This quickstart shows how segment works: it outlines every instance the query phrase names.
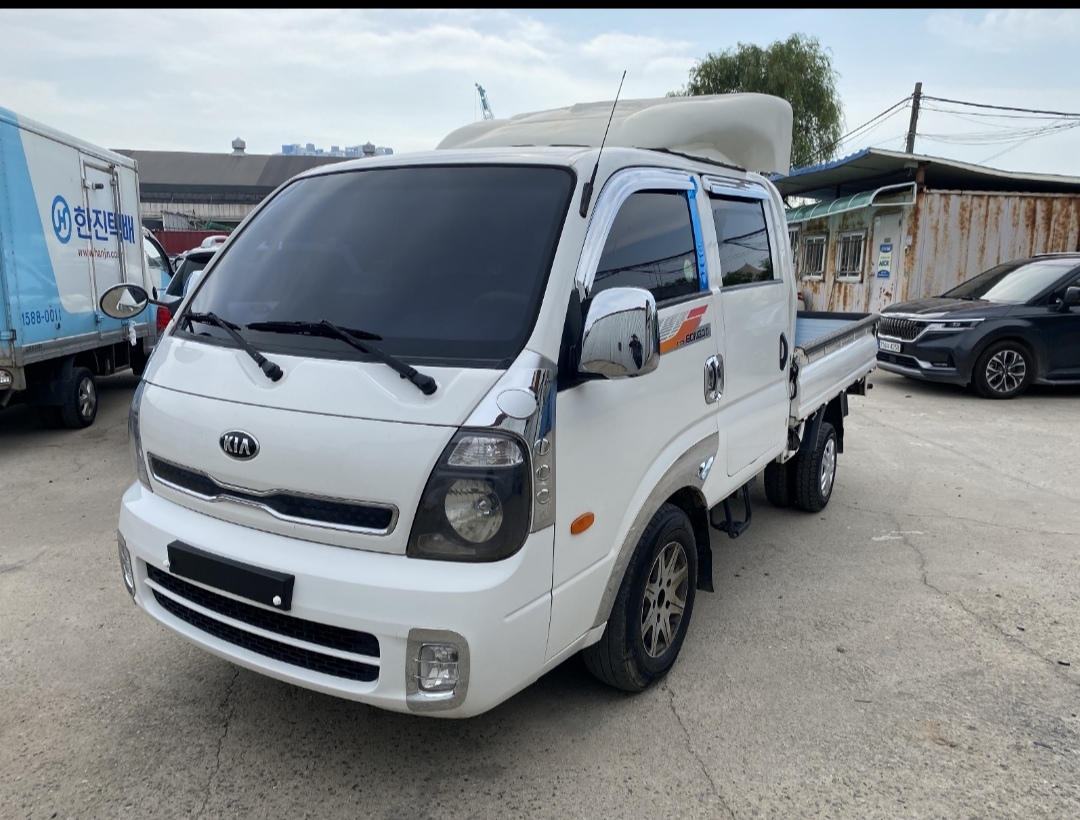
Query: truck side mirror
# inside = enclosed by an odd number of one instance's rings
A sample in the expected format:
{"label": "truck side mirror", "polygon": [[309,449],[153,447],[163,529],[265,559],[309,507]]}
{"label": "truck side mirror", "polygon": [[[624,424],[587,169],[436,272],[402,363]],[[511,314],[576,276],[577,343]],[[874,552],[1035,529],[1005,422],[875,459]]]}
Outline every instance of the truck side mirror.
{"label": "truck side mirror", "polygon": [[655,370],[659,363],[660,345],[657,309],[653,295],[642,288],[617,287],[597,293],[591,300],[583,330],[579,368],[580,373],[598,375],[611,379],[642,375]]}
{"label": "truck side mirror", "polygon": [[108,288],[102,295],[99,301],[100,310],[107,316],[116,319],[128,319],[142,313],[151,302],[149,295],[145,289],[137,285],[128,283],[122,283]]}

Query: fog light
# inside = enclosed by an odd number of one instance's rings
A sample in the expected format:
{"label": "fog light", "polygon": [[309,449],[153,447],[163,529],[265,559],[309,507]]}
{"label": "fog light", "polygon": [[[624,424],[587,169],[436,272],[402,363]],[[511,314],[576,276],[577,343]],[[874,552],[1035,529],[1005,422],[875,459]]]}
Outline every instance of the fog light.
{"label": "fog light", "polygon": [[13,384],[14,380],[13,374],[9,371],[0,368],[0,388],[6,388]]}
{"label": "fog light", "polygon": [[126,546],[126,541],[118,529],[117,534],[118,550],[124,584],[130,596],[134,599],[135,595],[135,585],[133,567],[129,551]]}
{"label": "fog light", "polygon": [[417,685],[420,691],[431,693],[443,693],[452,692],[459,682],[459,650],[455,644],[422,644],[417,655],[418,668]]}

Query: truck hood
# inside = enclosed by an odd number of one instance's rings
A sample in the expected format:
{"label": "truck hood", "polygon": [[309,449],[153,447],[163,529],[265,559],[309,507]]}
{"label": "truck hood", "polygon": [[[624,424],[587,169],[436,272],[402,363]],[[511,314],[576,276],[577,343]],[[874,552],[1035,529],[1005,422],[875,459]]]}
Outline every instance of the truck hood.
{"label": "truck hood", "polygon": [[260,369],[253,359],[240,349],[167,335],[161,340],[144,375],[145,381],[171,390],[229,402],[320,415],[455,427],[460,426],[502,374],[502,370],[467,368],[420,368],[437,380],[437,391],[428,396],[383,363],[293,357],[275,354],[271,358],[285,373],[279,381],[273,383]]}
{"label": "truck hood", "polygon": [[241,350],[166,336],[159,345],[143,377],[146,383],[140,407],[140,434],[154,492],[181,506],[238,525],[302,540],[385,553],[404,554],[419,500],[435,463],[454,433],[501,375],[501,371],[449,368],[424,368],[437,380],[438,389],[429,397],[384,364],[273,356],[285,374],[276,384]]}

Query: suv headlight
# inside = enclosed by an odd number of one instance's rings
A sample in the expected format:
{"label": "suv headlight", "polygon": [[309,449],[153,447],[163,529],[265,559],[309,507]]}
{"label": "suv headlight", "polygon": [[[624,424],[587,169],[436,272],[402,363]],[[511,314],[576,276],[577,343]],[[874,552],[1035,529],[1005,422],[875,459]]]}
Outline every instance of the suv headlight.
{"label": "suv headlight", "polygon": [[134,462],[138,481],[148,489],[152,491],[141,440],[140,417],[141,402],[146,382],[140,380],[133,396],[129,411],[128,424],[129,449]]}
{"label": "suv headlight", "polygon": [[926,332],[953,332],[970,329],[978,325],[983,319],[972,319],[968,320],[962,320],[946,321],[929,323],[925,328]]}
{"label": "suv headlight", "polygon": [[531,486],[528,454],[524,444],[513,436],[495,432],[463,430],[456,434],[445,448],[430,476],[420,501],[407,548],[409,557],[451,561],[480,562],[501,560],[517,552],[523,545],[529,529]]}

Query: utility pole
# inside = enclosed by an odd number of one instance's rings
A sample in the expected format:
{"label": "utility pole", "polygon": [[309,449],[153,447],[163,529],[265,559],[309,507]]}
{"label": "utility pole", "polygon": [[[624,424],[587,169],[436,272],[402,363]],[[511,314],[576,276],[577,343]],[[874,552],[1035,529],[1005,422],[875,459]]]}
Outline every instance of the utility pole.
{"label": "utility pole", "polygon": [[912,98],[912,107],[906,145],[906,153],[913,153],[916,134],[916,130],[919,112],[922,89],[922,82],[916,82]]}

